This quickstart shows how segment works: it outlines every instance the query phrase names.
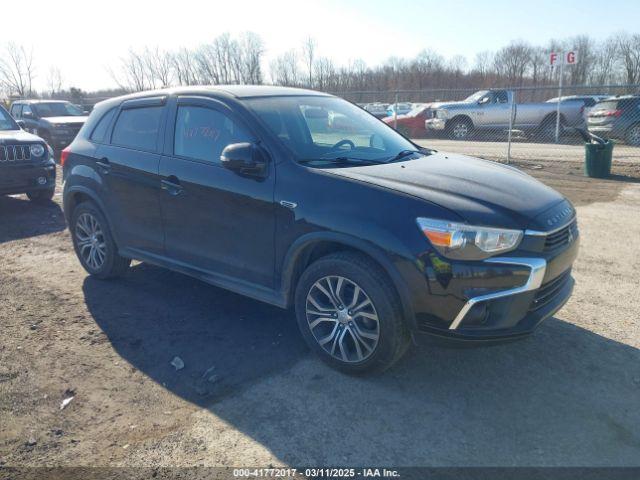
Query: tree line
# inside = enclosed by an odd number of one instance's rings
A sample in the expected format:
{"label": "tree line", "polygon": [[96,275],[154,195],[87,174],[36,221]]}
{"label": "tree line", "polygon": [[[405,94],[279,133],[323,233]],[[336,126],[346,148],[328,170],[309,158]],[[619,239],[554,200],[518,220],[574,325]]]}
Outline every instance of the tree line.
{"label": "tree line", "polygon": [[[558,79],[558,71],[549,67],[549,51],[578,50],[580,58],[579,63],[565,70],[566,85],[640,84],[640,34],[619,33],[599,42],[586,35],[550,41],[545,45],[534,45],[523,40],[514,41],[496,51],[478,52],[472,61],[460,55],[447,58],[430,49],[424,49],[415,58],[393,57],[378,65],[368,67],[363,60],[354,60],[345,65],[338,65],[331,58],[321,55],[316,40],[307,38],[299,48],[293,48],[274,57],[266,64],[264,41],[256,34],[247,32],[236,36],[226,33],[214,38],[211,42],[192,48],[181,47],[175,50],[165,50],[155,47],[129,51],[107,70],[118,91],[136,91],[182,85],[225,84],[269,84],[304,87],[338,93],[363,91],[376,92],[391,92],[399,90],[457,89],[511,86],[529,87],[555,85]],[[74,92],[76,97],[84,91],[65,87],[59,69],[52,67],[44,74],[36,69],[33,50],[11,43],[0,49],[0,88],[6,96],[31,96],[60,97]],[[33,85],[37,76],[46,79],[47,88],[36,92]]]}

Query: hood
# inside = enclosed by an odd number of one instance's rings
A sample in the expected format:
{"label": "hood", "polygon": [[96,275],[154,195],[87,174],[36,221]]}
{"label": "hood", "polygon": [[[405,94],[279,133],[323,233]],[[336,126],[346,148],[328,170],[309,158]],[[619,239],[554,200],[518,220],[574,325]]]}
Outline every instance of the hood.
{"label": "hood", "polygon": [[434,102],[428,105],[431,110],[435,110],[441,108],[455,107],[466,106],[473,106],[476,104],[460,101],[451,101],[447,102]]}
{"label": "hood", "polygon": [[43,139],[33,134],[27,132],[23,130],[0,130],[0,145],[4,144],[17,143],[30,143],[37,142],[44,143]]}
{"label": "hood", "polygon": [[493,162],[460,155],[439,152],[430,156],[404,162],[368,166],[331,169],[327,171],[335,175],[393,190],[419,198],[453,211],[471,224],[519,229],[534,228],[540,230],[549,230],[548,225],[542,225],[542,214],[565,202],[570,206],[561,194],[517,169]]}
{"label": "hood", "polygon": [[81,125],[85,123],[88,117],[89,116],[62,116],[58,117],[46,117],[42,119],[54,124]]}

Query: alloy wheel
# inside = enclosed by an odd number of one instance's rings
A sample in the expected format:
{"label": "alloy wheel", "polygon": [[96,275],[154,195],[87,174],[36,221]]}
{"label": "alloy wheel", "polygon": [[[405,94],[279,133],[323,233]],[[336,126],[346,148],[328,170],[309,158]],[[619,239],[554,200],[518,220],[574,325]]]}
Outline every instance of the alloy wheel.
{"label": "alloy wheel", "polygon": [[375,350],[380,336],[380,325],[378,315],[370,298],[364,290],[353,281],[341,276],[325,276],[314,283],[308,293],[306,300],[306,316],[309,328],[314,338],[323,349],[334,358],[347,363],[362,362],[371,356]]}
{"label": "alloy wheel", "polygon": [[468,137],[469,133],[469,128],[467,124],[465,123],[458,123],[454,125],[453,130],[453,134],[454,138],[459,139],[464,139]]}
{"label": "alloy wheel", "polygon": [[75,236],[78,249],[80,255],[86,264],[91,268],[98,271],[104,263],[106,256],[107,249],[103,232],[99,222],[94,216],[89,213],[82,213],[77,219],[75,227]]}

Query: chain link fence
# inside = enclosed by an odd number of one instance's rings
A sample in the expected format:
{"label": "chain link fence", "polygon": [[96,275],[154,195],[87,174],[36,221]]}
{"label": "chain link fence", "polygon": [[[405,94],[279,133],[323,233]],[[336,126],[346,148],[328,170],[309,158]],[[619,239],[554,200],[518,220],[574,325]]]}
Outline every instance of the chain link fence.
{"label": "chain link fence", "polygon": [[407,136],[426,146],[447,151],[481,157],[507,163],[514,161],[580,161],[584,159],[583,135],[589,132],[600,137],[613,139],[615,143],[614,162],[628,162],[640,164],[640,85],[596,85],[592,86],[564,86],[560,96],[558,86],[490,89],[433,89],[396,91],[338,92],[334,94],[358,104]]}

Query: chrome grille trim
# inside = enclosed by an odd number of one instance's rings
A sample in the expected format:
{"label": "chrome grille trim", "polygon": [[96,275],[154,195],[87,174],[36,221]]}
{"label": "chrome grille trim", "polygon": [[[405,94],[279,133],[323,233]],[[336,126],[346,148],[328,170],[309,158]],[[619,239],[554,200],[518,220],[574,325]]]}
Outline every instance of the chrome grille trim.
{"label": "chrome grille trim", "polygon": [[10,145],[0,145],[0,162],[2,163],[20,161],[27,161],[31,160],[30,145],[26,144]]}

